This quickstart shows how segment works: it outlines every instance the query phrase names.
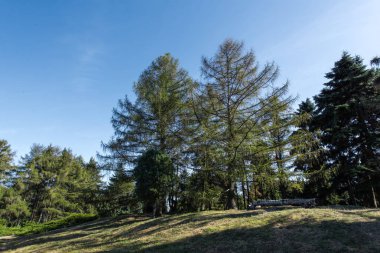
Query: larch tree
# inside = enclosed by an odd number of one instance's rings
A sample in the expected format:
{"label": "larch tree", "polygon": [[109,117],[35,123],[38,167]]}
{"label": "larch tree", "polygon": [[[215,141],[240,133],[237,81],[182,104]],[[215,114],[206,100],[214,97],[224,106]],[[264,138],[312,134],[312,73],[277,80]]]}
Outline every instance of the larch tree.
{"label": "larch tree", "polygon": [[134,104],[127,98],[120,100],[117,107],[113,110],[113,114],[111,122],[114,129],[114,136],[108,143],[104,143],[103,146],[110,156],[103,157],[115,159],[123,163],[134,163],[137,157],[143,153],[146,149],[151,148],[166,152],[175,158],[183,138],[181,135],[184,128],[183,122],[186,103],[193,82],[184,69],[180,68],[178,61],[168,54],[155,59],[151,64],[140,76],[134,87],[137,97]]}
{"label": "larch tree", "polygon": [[293,163],[293,167],[296,172],[301,172],[305,180],[304,191],[304,196],[318,198],[321,203],[326,203],[326,199],[328,194],[328,190],[330,185],[330,172],[326,167],[325,151],[321,142],[321,131],[314,126],[316,106],[309,98],[300,103],[296,113],[299,120],[291,136],[292,147],[291,152],[294,157]]}
{"label": "larch tree", "polygon": [[272,164],[275,170],[278,181],[278,188],[281,198],[286,198],[290,197],[292,183],[290,182],[290,178],[295,176],[294,171],[291,170],[291,160],[294,158],[291,152],[291,137],[292,129],[296,124],[299,119],[293,112],[289,103],[283,103],[280,97],[275,96],[269,100],[272,103],[271,110],[266,117],[266,125],[267,133],[264,138],[267,142],[268,147],[271,158]]}
{"label": "larch tree", "polygon": [[69,150],[53,146],[34,145],[31,149],[30,153],[23,158],[23,165],[26,169],[22,176],[23,192],[22,194],[28,203],[31,213],[31,220],[43,222],[62,216],[66,212],[95,212],[92,199],[88,197],[88,193],[96,191],[98,182],[91,171],[87,169],[81,157],[76,156]]}
{"label": "larch tree", "polygon": [[[243,148],[248,140],[256,136],[251,136],[257,129],[266,115],[272,110],[270,99],[275,96],[280,97],[286,93],[287,89],[287,84],[277,87],[273,87],[273,83],[277,79],[278,73],[278,68],[273,64],[267,64],[260,70],[252,51],[245,52],[243,43],[231,40],[227,40],[221,44],[218,51],[213,58],[202,58],[202,74],[205,81],[201,86],[199,92],[201,97],[203,97],[201,109],[204,113],[209,115],[207,123],[207,127],[213,129],[209,133],[208,139],[213,139],[218,148],[219,159],[218,169],[224,171],[227,179],[227,182],[224,188],[227,195],[226,208],[231,209],[237,208],[236,183],[243,162],[241,156],[244,152]],[[284,99],[281,104],[289,102],[288,99]]]}
{"label": "larch tree", "polygon": [[5,219],[8,223],[8,225],[14,226],[18,226],[23,221],[30,216],[30,213],[27,202],[25,201],[17,190],[13,188],[7,188],[2,195],[0,199],[0,217]]}
{"label": "larch tree", "polygon": [[168,197],[171,210],[176,210],[178,186],[178,178],[180,170],[184,163],[184,159],[183,152],[186,146],[188,135],[186,130],[190,119],[188,105],[190,92],[194,85],[194,83],[185,70],[179,66],[178,60],[174,59],[170,54],[166,54],[155,59],[151,64],[140,76],[134,87],[135,92],[137,96],[135,103],[130,102],[127,98],[120,100],[118,106],[113,112],[112,123],[114,130],[114,137],[107,143],[102,145],[109,154],[102,157],[120,163],[135,165],[138,157],[147,150],[152,149],[165,153],[171,158],[175,166],[172,174],[172,181],[171,190]]}
{"label": "larch tree", "polygon": [[8,225],[19,225],[25,218],[29,217],[30,213],[28,206],[26,201],[22,198],[20,189],[18,187],[14,187],[15,181],[14,175],[17,171],[16,165],[14,167],[13,161],[15,153],[12,151],[11,147],[6,140],[0,140],[0,217],[4,218],[8,223]]}
{"label": "larch tree", "polygon": [[5,183],[6,178],[12,171],[14,169],[13,160],[15,154],[12,150],[11,147],[6,140],[1,140],[0,138],[0,183]]}

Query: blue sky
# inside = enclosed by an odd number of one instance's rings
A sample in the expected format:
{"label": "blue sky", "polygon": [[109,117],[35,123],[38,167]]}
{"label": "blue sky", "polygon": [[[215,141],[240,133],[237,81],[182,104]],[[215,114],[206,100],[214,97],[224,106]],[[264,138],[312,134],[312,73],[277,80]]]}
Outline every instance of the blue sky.
{"label": "blue sky", "polygon": [[288,0],[249,1],[237,0],[195,0],[116,1],[50,0],[42,1],[0,0],[0,138],[8,140],[19,157],[25,155],[33,143],[50,144],[71,148],[74,153],[82,155],[86,160],[101,150],[99,142],[108,140],[113,133],[110,121],[113,106],[126,94],[133,99],[132,87],[142,71],[157,57],[168,52],[180,60],[180,64],[196,79],[200,79],[200,56],[212,56],[223,39],[230,38],[245,41],[247,48],[253,48],[261,65],[274,60],[280,67],[281,75],[278,82],[290,81],[290,94],[299,96],[300,100],[318,93],[324,82],[324,75],[345,50],[362,56],[367,63],[374,56],[380,54],[380,28],[378,16],[380,1],[374,0]]}

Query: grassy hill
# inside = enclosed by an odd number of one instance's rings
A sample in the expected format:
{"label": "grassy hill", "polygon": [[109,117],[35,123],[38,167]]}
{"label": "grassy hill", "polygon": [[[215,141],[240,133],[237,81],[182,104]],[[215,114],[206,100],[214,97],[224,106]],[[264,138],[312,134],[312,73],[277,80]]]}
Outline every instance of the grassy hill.
{"label": "grassy hill", "polygon": [[153,219],[146,217],[121,217],[113,219],[101,219],[74,227],[52,231],[48,233],[19,237],[4,237],[0,238],[4,252],[141,252],[305,252],[380,252],[380,211],[375,209],[367,209],[317,208],[313,209],[293,208],[272,209],[249,211],[211,211],[169,216]]}

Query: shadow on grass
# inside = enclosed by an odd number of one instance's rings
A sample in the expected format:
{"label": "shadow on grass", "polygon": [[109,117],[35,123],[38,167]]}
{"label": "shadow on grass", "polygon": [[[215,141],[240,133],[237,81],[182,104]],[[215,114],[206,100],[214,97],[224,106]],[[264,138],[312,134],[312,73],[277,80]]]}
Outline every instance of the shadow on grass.
{"label": "shadow on grass", "polygon": [[151,219],[148,221],[136,226],[130,230],[115,237],[116,239],[122,237],[129,236],[133,238],[144,236],[148,236],[157,233],[172,229],[173,228],[185,225],[189,226],[194,229],[206,226],[208,224],[214,221],[222,219],[230,219],[243,218],[255,216],[264,212],[264,210],[259,210],[261,211],[256,211],[236,213],[221,213],[209,214],[202,216],[199,215],[199,213],[193,213],[185,214],[180,216],[176,215],[161,217],[162,218]]}
{"label": "shadow on grass", "polygon": [[345,215],[352,216],[358,216],[362,218],[369,219],[373,219],[375,221],[380,222],[380,217],[372,215],[370,214],[374,212],[374,210],[367,210],[358,212],[354,212],[346,210],[335,210],[338,212]]}
{"label": "shadow on grass", "polygon": [[74,233],[76,234],[71,234],[60,236],[52,236],[38,237],[27,239],[22,240],[17,242],[17,244],[15,240],[7,249],[14,249],[23,247],[31,245],[38,245],[46,243],[52,243],[74,239],[77,239],[88,235],[84,233]]}
{"label": "shadow on grass", "polygon": [[[89,228],[107,226],[104,224],[108,224],[112,219],[105,219],[101,220],[97,220],[82,224],[71,227],[60,228],[42,233],[21,236],[11,237],[12,238],[5,237],[5,239],[0,239],[0,243],[3,247],[2,250],[11,250],[32,245],[36,245],[45,243],[49,242],[56,242],[80,238],[89,234],[84,233],[78,233],[78,231],[83,231]],[[67,232],[71,233],[68,235],[59,235],[64,232],[67,233]]]}
{"label": "shadow on grass", "polygon": [[[309,220],[307,224],[302,222],[288,225],[283,225],[275,221],[262,227],[252,228],[227,229],[222,231],[205,233],[200,235],[193,235],[183,239],[158,245],[140,244],[130,245],[119,247],[114,247],[110,246],[108,250],[103,252],[137,252],[141,253],[180,252],[205,252],[209,253],[216,252],[286,252],[375,252],[380,252],[380,223],[376,222],[363,222],[347,223],[335,221],[328,221],[318,222]],[[278,219],[283,220],[285,216]]]}
{"label": "shadow on grass", "polygon": [[[132,228],[108,237],[104,236],[105,241],[111,240],[113,242],[127,238],[137,238],[143,236],[147,236],[167,230],[181,225],[194,224],[194,228],[202,227],[209,223],[220,219],[231,218],[242,218],[257,215],[265,211],[251,211],[253,212],[229,213],[220,213],[208,214],[200,217],[199,213],[192,213],[180,215],[169,215],[154,219],[144,216],[121,216],[114,218],[108,218],[87,223],[69,228],[64,228],[51,231],[44,233],[17,237],[14,239],[9,239],[0,241],[4,245],[6,250],[13,250],[29,246],[37,246],[46,243],[57,244],[61,241],[69,241],[75,239],[75,244],[82,249],[99,247],[110,243],[100,243],[95,240],[86,237],[106,230],[111,231],[123,227],[135,224]],[[145,245],[140,244],[133,246],[139,248]],[[68,233],[69,231],[70,235],[61,235],[61,233]],[[50,249],[52,251],[55,247]]]}
{"label": "shadow on grass", "polygon": [[[271,217],[269,221],[263,225],[247,226],[242,225],[237,228],[224,229],[213,226],[206,226],[222,218],[227,223],[228,219],[245,218],[248,223],[251,219],[262,219],[259,214],[280,210],[276,208],[272,209],[243,212],[228,212],[206,213],[200,214],[196,213],[168,216],[149,220],[145,217],[126,217],[118,219],[110,219],[75,227],[71,231],[64,230],[64,234],[52,233],[22,237],[7,242],[7,249],[17,249],[22,251],[24,247],[33,246],[33,250],[40,252],[49,252],[55,250],[67,252],[73,249],[83,252],[89,251],[114,252],[235,252],[380,252],[380,223],[378,219],[368,222],[360,222],[318,221],[310,217],[296,221],[290,216],[297,212],[281,212]],[[173,229],[178,228],[185,225],[187,232],[182,239],[176,240],[170,238],[170,233],[175,233]],[[192,229],[198,229],[203,233],[191,233]]]}

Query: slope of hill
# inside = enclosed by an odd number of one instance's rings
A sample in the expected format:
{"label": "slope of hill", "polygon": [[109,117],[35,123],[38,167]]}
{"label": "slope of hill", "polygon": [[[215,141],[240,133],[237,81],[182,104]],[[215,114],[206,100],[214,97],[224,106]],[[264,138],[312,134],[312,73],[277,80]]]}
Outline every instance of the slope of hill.
{"label": "slope of hill", "polygon": [[121,217],[113,219],[102,219],[71,228],[52,231],[48,233],[21,237],[8,237],[0,239],[6,252],[138,252],[301,252],[380,252],[380,211],[376,209],[345,209],[317,208],[313,209],[293,208],[272,209],[249,211],[211,211],[169,216],[153,219],[145,217]]}

